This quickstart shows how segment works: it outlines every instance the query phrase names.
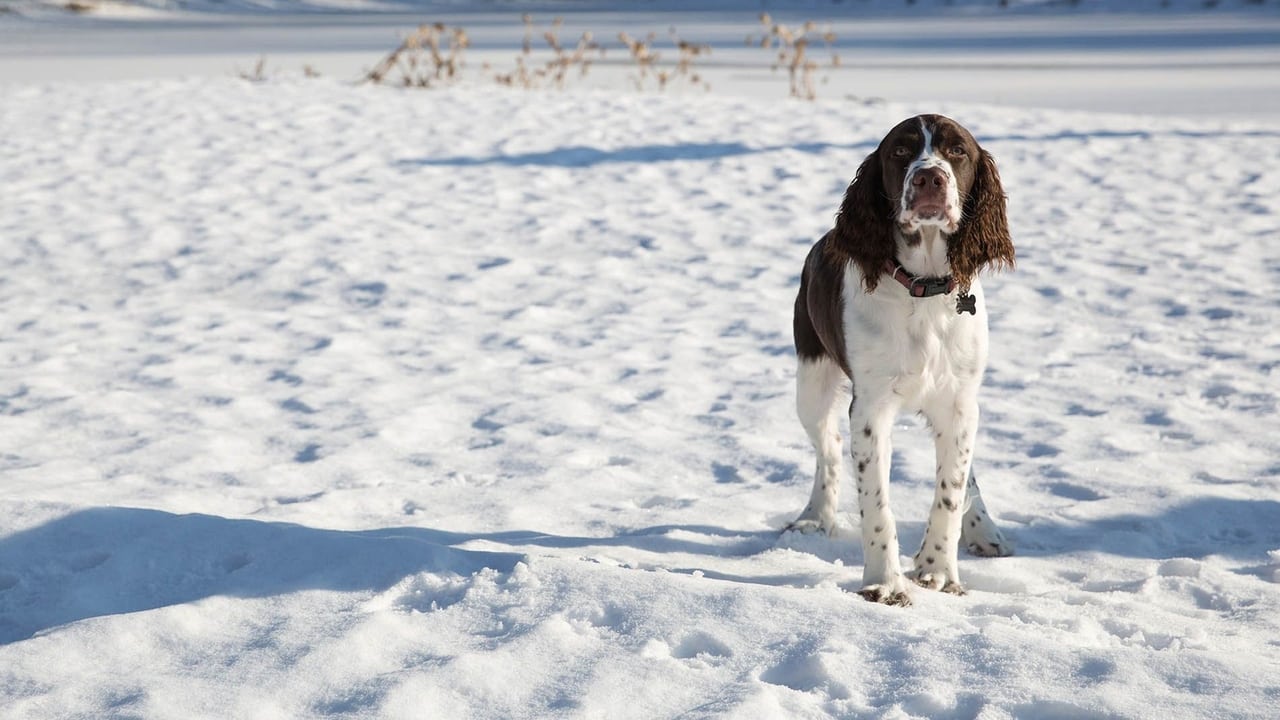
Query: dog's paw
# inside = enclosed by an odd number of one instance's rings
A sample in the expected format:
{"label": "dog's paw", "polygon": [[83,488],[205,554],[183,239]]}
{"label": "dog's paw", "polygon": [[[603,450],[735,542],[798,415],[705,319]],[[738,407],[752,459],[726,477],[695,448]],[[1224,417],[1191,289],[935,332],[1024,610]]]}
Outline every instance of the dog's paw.
{"label": "dog's paw", "polygon": [[883,585],[874,585],[865,587],[858,591],[859,595],[870,602],[899,607],[907,607],[913,604],[909,595],[906,591],[894,591]]}
{"label": "dog's paw", "polygon": [[996,527],[989,520],[985,523],[979,523],[976,527],[966,526],[962,532],[961,541],[970,554],[981,557],[1005,557],[1014,554],[1014,547],[1011,541]]}
{"label": "dog's paw", "polygon": [[917,569],[908,572],[906,576],[919,586],[932,590],[937,590],[948,594],[961,595],[967,594],[964,588],[958,581],[948,579],[945,573],[935,571],[931,572]]}
{"label": "dog's paw", "polygon": [[829,536],[834,534],[835,528],[835,517],[823,517],[806,512],[783,528],[784,533],[794,532],[806,535],[822,534]]}
{"label": "dog's paw", "polygon": [[858,591],[859,595],[868,601],[891,606],[906,607],[912,604],[911,598],[907,590],[908,585],[904,577],[899,576],[888,582],[867,585]]}
{"label": "dog's paw", "polygon": [[906,576],[917,585],[932,590],[940,590],[943,586],[946,580],[945,575],[935,572],[926,572],[919,569],[907,571]]}
{"label": "dog's paw", "polygon": [[1006,557],[1012,555],[1014,551],[1012,546],[1008,544],[1000,542],[971,542],[966,544],[966,548],[970,554],[980,557]]}

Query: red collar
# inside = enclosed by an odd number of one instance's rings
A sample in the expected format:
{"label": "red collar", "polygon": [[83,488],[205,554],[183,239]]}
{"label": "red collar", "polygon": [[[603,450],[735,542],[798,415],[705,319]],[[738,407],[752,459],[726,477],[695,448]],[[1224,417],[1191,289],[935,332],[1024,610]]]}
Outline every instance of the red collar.
{"label": "red collar", "polygon": [[[957,287],[956,282],[952,276],[938,277],[913,277],[898,263],[892,259],[885,262],[885,272],[890,275],[907,290],[912,297],[919,298],[925,298],[952,293]],[[976,298],[965,288],[958,294],[956,310],[957,314],[969,313],[976,316]]]}
{"label": "red collar", "polygon": [[938,277],[913,277],[898,263],[894,260],[887,260],[885,266],[885,272],[890,275],[906,289],[913,298],[925,298],[940,295],[949,294],[956,289],[955,279],[950,276]]}

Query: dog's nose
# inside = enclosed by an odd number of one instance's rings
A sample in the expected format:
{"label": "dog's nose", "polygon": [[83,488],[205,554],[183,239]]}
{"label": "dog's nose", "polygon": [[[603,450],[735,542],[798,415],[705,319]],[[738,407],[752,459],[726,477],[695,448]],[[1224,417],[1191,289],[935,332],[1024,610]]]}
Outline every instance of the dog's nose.
{"label": "dog's nose", "polygon": [[945,187],[946,177],[942,170],[934,167],[919,169],[913,176],[911,182],[912,187],[919,189],[924,189],[928,188],[937,189],[941,189]]}

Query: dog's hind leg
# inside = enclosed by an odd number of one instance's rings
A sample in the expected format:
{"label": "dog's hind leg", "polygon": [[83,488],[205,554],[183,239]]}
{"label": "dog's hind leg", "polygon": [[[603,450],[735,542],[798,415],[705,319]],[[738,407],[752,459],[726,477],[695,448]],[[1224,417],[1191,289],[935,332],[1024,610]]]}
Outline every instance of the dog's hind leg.
{"label": "dog's hind leg", "polygon": [[973,472],[971,469],[967,480],[966,503],[967,507],[962,520],[960,544],[967,548],[971,554],[985,557],[1006,556],[1013,554],[1013,545],[994,522],[983,501]]}
{"label": "dog's hind leg", "polygon": [[815,359],[802,358],[798,363],[796,395],[797,413],[816,452],[816,467],[813,487],[809,502],[798,518],[785,528],[805,533],[822,532],[830,534],[834,528],[841,482],[843,481],[842,448],[838,410],[844,376],[839,366],[827,356],[820,356]]}

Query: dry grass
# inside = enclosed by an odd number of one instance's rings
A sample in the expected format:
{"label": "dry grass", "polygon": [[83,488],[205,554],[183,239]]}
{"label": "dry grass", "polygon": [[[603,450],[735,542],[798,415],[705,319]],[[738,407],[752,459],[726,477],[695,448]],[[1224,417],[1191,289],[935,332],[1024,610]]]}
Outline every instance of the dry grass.
{"label": "dry grass", "polygon": [[678,57],[674,72],[676,77],[685,79],[695,87],[701,85],[705,90],[710,91],[710,86],[694,68],[694,64],[698,59],[711,53],[711,47],[706,44],[694,43],[681,39],[677,34],[675,28],[671,28],[670,33],[678,52]]}
{"label": "dry grass", "polygon": [[246,71],[242,70],[238,71],[238,76],[242,79],[252,82],[262,82],[267,79],[266,70],[266,57],[261,55],[254,67],[251,71]]}
{"label": "dry grass", "polygon": [[[574,44],[562,42],[563,19],[558,17],[545,27],[536,23],[529,14],[521,17],[525,28],[522,47],[512,70],[491,74],[497,84],[528,89],[554,88],[563,90],[572,77],[586,77],[595,62],[605,57],[606,48],[596,42],[591,32],[583,32]],[[454,82],[459,78],[463,65],[463,53],[470,44],[465,30],[436,23],[422,25],[364,76],[364,81],[379,84],[393,84],[409,87],[431,88]],[[695,69],[695,62],[712,51],[708,45],[686,41],[678,36],[672,27],[670,36],[678,54],[673,66],[665,68],[658,66],[659,54],[652,49],[654,34],[640,41],[622,32],[618,37],[639,69],[633,80],[640,90],[652,81],[661,91],[674,81],[685,81],[696,87],[711,88]],[[486,64],[482,69],[487,73],[493,70]]]}
{"label": "dry grass", "polygon": [[533,39],[540,31],[530,15],[526,14],[522,17],[524,25],[524,35],[521,54],[517,56],[515,70],[494,75],[495,81],[503,85],[533,89],[550,86],[560,89],[564,88],[568,77],[576,70],[578,77],[586,77],[594,60],[604,57],[605,49],[594,41],[592,33],[584,32],[572,48],[560,42],[560,33],[563,28],[563,18],[556,17],[549,27],[539,33],[551,55],[539,65],[533,64],[534,44]]}
{"label": "dry grass", "polygon": [[619,32],[618,38],[628,50],[631,58],[638,68],[638,74],[632,78],[638,90],[643,90],[646,80],[656,73],[656,64],[660,55],[652,50],[652,43],[655,37],[652,32],[644,39],[632,38],[627,32]]}
{"label": "dry grass", "polygon": [[364,81],[379,84],[389,80],[406,87],[430,88],[454,82],[458,79],[463,63],[462,56],[469,43],[468,34],[460,27],[449,28],[442,23],[420,25],[418,29],[410,34],[372,70],[365,76]]}
{"label": "dry grass", "polygon": [[[607,49],[595,41],[592,32],[583,32],[574,44],[561,41],[564,23],[558,16],[547,26],[538,25],[528,13],[522,16],[524,31],[522,46],[512,69],[496,73],[486,64],[482,69],[499,84],[527,89],[564,88],[572,77],[585,78],[594,63],[604,58]],[[438,23],[422,25],[363,77],[366,82],[424,88],[438,87],[459,80],[463,66],[463,53],[470,45],[466,30]],[[759,15],[764,32],[758,37],[748,37],[748,42],[776,53],[772,69],[787,68],[791,96],[806,99],[816,98],[815,75],[823,64],[814,58],[814,50],[820,42],[830,53],[830,65],[839,66],[840,58],[831,48],[836,39],[835,33],[810,21],[797,28],[777,23],[766,13]],[[697,62],[711,53],[711,46],[682,39],[673,27],[668,33],[677,58],[664,67],[661,53],[655,49],[656,36],[653,32],[639,38],[622,31],[617,37],[634,65],[633,84],[640,91],[653,87],[662,92],[678,81],[710,91],[710,86],[697,70]]]}
{"label": "dry grass", "polygon": [[[235,75],[243,80],[255,83],[262,83],[282,75],[282,71],[279,65],[269,69],[266,56],[260,56],[254,65],[248,70],[238,68]],[[320,72],[312,65],[308,64],[302,66],[301,70],[303,77],[313,79],[321,76]]]}
{"label": "dry grass", "polygon": [[709,91],[710,86],[693,67],[696,60],[711,53],[710,45],[689,42],[680,38],[675,29],[671,27],[670,32],[672,41],[677,50],[678,56],[676,63],[672,68],[666,69],[659,66],[660,54],[652,49],[656,36],[653,32],[643,39],[635,38],[624,32],[619,33],[618,38],[628,50],[629,55],[637,67],[637,74],[632,78],[638,90],[644,90],[649,79],[653,79],[660,91],[665,90],[669,83],[675,80],[685,80],[695,87],[700,86]]}
{"label": "dry grass", "polygon": [[[753,37],[747,37],[748,44],[758,44],[764,49],[777,51],[777,56],[772,66],[775,71],[784,66],[788,71],[791,96],[811,100],[816,98],[814,75],[820,66],[819,62],[811,57],[809,50],[816,41],[821,41],[828,50],[836,40],[836,36],[829,27],[821,28],[813,21],[807,21],[798,29],[775,22],[768,13],[762,13],[759,19],[765,31],[758,40]],[[832,50],[830,64],[834,67],[841,65],[839,55]]]}

